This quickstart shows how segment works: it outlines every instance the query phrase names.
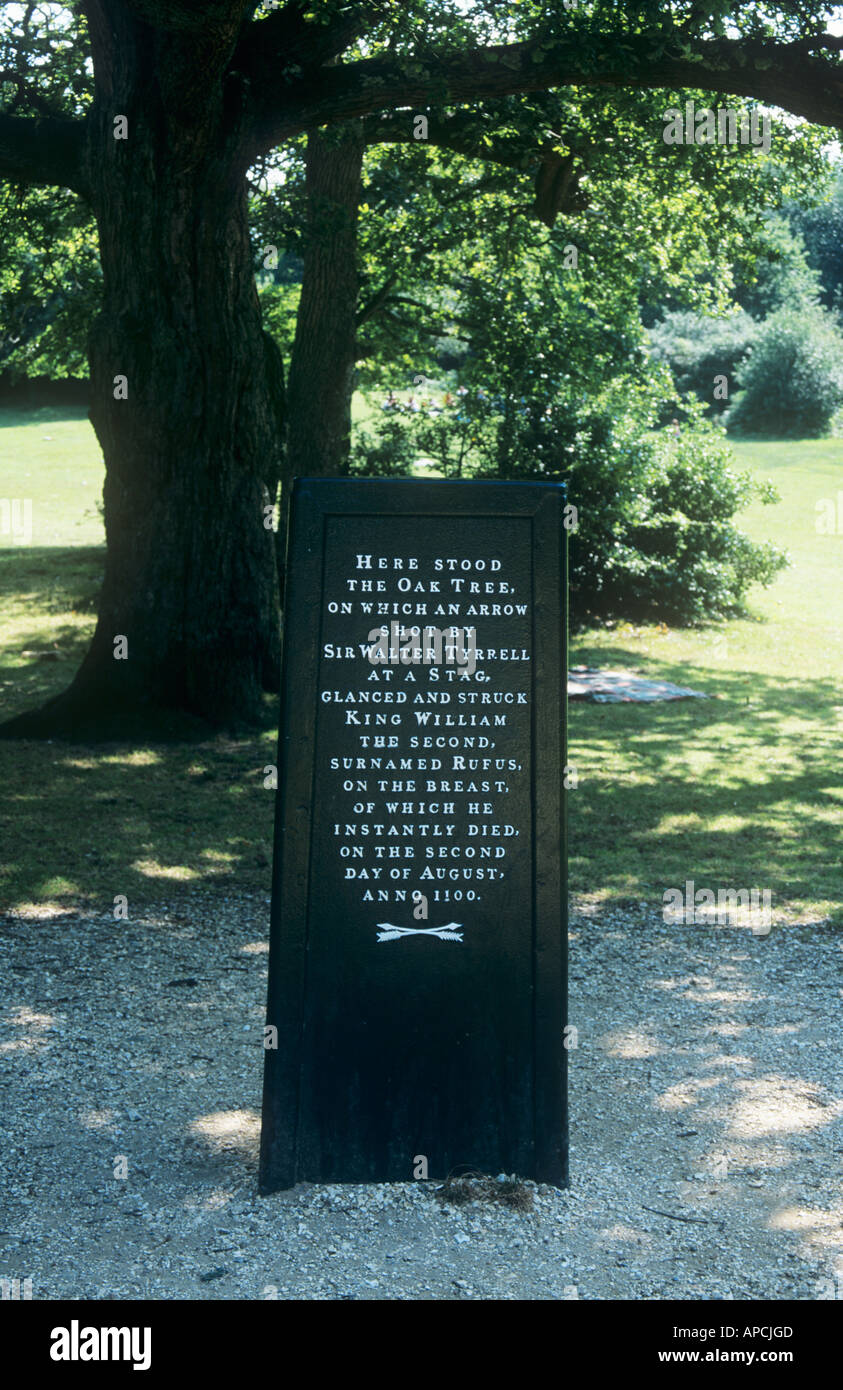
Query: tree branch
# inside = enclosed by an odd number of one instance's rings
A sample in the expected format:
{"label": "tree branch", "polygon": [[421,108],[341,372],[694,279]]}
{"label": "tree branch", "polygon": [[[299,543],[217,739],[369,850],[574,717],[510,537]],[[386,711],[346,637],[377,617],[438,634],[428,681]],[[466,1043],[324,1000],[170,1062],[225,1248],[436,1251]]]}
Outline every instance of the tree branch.
{"label": "tree branch", "polygon": [[[566,135],[564,142],[570,152],[564,156],[552,142],[536,139],[536,133],[512,137],[495,136],[492,140],[481,125],[476,112],[458,112],[446,117],[433,114],[428,117],[427,136],[423,143],[447,149],[469,158],[526,172],[537,168],[535,179],[535,201],[528,211],[552,229],[559,212],[580,212],[587,203],[578,185],[582,169],[575,166],[575,158],[583,165],[586,161],[587,150],[575,148],[575,142]],[[403,112],[367,118],[362,122],[364,144],[411,143],[410,130],[411,122]]]}
{"label": "tree branch", "polygon": [[0,179],[27,184],[50,185],[68,188],[89,199],[90,192],[83,168],[84,124],[82,120],[54,117],[21,117],[0,113]]}
{"label": "tree branch", "polygon": [[8,114],[11,114],[20,107],[28,106],[43,115],[50,115],[55,114],[55,109],[48,100],[31,85],[23,74],[12,68],[0,69],[0,86],[13,82],[17,90],[17,95]]}
{"label": "tree branch", "polygon": [[414,116],[406,112],[391,112],[384,115],[366,117],[362,123],[364,143],[368,146],[380,143],[390,143],[420,146],[429,145],[446,148],[470,158],[498,163],[516,169],[527,171],[535,164],[537,156],[536,142],[527,136],[505,138],[497,135],[491,140],[481,122],[481,115],[476,111],[459,111],[446,116],[435,113],[427,113],[427,136],[417,141],[413,135]]}
{"label": "tree branch", "polygon": [[319,68],[338,57],[377,23],[389,10],[388,0],[365,0],[323,24],[304,18],[309,7],[305,0],[292,0],[266,18],[246,26],[233,59],[232,68],[255,83],[271,87],[277,83],[279,72],[297,67],[307,71]]}
{"label": "tree branch", "polygon": [[416,113],[460,103],[569,86],[666,89],[672,91],[691,88],[749,98],[783,108],[820,125],[843,127],[843,64],[836,58],[807,53],[805,42],[785,44],[763,39],[701,40],[691,49],[687,41],[658,35],[623,35],[579,32],[574,38],[493,46],[461,53],[366,59],[280,80],[274,64],[253,75],[252,87],[254,155],[311,128],[389,110],[406,109],[408,130]]}
{"label": "tree branch", "polygon": [[123,0],[126,7],[140,20],[152,28],[171,33],[194,33],[220,29],[226,31],[239,24],[248,6],[248,0]]}
{"label": "tree branch", "polygon": [[373,316],[391,296],[391,292],[398,280],[398,275],[393,272],[384,283],[359,310],[356,316],[356,326],[359,328]]}

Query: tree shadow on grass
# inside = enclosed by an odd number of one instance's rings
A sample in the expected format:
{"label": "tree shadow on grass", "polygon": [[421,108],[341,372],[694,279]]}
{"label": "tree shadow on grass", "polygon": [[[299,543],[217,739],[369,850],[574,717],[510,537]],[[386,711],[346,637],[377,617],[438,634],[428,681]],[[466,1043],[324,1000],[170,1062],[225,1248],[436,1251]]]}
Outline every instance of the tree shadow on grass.
{"label": "tree shadow on grass", "polygon": [[[649,704],[571,705],[568,760],[578,766],[579,786],[569,796],[569,831],[573,888],[606,900],[660,899],[667,888],[682,888],[689,878],[700,888],[772,888],[775,906],[797,905],[804,916],[812,903],[839,914],[843,905],[843,778],[840,771],[843,742],[843,693],[832,679],[784,679],[746,670],[710,670],[696,664],[650,664],[659,677],[697,689],[713,698]],[[641,667],[636,654],[619,647],[601,652],[605,666]]]}
{"label": "tree shadow on grass", "polygon": [[79,745],[23,741],[0,744],[0,773],[7,788],[3,806],[2,857],[0,864],[0,908],[49,913],[72,907],[112,913],[117,895],[125,895],[132,911],[141,903],[182,900],[199,890],[268,894],[270,883],[274,798],[265,785],[264,767],[275,761],[273,742],[259,737],[246,740],[215,740],[206,744],[131,749],[114,745]]}
{"label": "tree shadow on grass", "polygon": [[83,420],[89,420],[88,407],[83,404],[62,403],[53,405],[46,404],[24,407],[12,407],[0,404],[0,428],[20,428],[36,423],[58,423]]}
{"label": "tree shadow on grass", "polygon": [[[70,683],[86,650],[93,628],[105,553],[103,547],[75,547],[59,548],[17,546],[0,548],[0,611],[3,615],[7,635],[0,650],[0,721],[43,703]],[[24,616],[23,622],[16,621],[16,606]]]}
{"label": "tree shadow on grass", "polygon": [[[707,692],[714,699],[648,704],[571,705],[569,761],[578,767],[579,786],[569,794],[571,888],[603,902],[662,901],[664,892],[693,880],[699,889],[771,887],[774,911],[785,906],[806,918],[843,913],[843,797],[841,767],[843,694],[833,680],[770,677],[748,670],[710,670],[701,665],[649,661],[620,645],[599,651],[600,664],[631,668]],[[268,890],[273,800],[262,771],[275,760],[273,727],[262,735],[157,746],[92,746],[13,741],[0,742],[0,771],[6,791],[0,905],[100,903],[109,906],[120,892],[147,901],[192,891],[197,886]],[[0,599],[22,599],[33,617],[0,654],[0,718],[36,706],[68,685],[87,644],[104,553],[102,548],[0,549]],[[75,627],[66,620],[74,611],[87,619]],[[40,652],[21,666],[21,651]]]}
{"label": "tree shadow on grass", "polygon": [[[206,886],[221,892],[235,884],[243,892],[268,891],[271,858],[273,795],[264,785],[264,767],[275,762],[275,725],[268,734],[172,745],[82,744],[17,740],[0,741],[0,779],[4,788],[0,817],[0,909],[85,906],[111,910],[115,896],[122,893],[135,903],[180,896]],[[90,639],[104,555],[103,547],[35,548],[0,549],[0,603],[12,634],[0,652],[0,719],[35,708],[70,684]],[[15,622],[15,601],[24,617]]]}

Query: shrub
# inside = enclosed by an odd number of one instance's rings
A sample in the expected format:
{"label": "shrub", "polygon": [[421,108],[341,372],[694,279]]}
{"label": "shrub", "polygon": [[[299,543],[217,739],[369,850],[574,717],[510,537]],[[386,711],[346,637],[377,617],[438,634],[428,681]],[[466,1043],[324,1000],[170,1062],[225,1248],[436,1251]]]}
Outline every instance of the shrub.
{"label": "shrub", "polygon": [[756,319],[762,319],[783,308],[800,308],[816,304],[822,292],[821,275],[808,264],[806,249],[802,238],[782,215],[774,215],[766,218],[764,234],[764,249],[755,262],[753,280],[739,276],[735,291],[737,301],[745,311]]}
{"label": "shrub", "polygon": [[649,330],[652,356],[670,367],[677,389],[683,394],[692,393],[714,413],[719,413],[729,406],[729,400],[714,399],[714,377],[724,374],[733,385],[738,366],[745,358],[756,335],[757,325],[747,313],[739,312],[722,319],[711,319],[691,312],[678,311],[667,313],[662,321]]}
{"label": "shrub", "polygon": [[737,377],[740,388],[727,417],[729,430],[735,433],[773,436],[818,437],[828,433],[834,413],[843,402],[843,338],[828,312],[817,306],[798,311],[785,309],[769,317],[760,328],[748,356],[738,369]]}
{"label": "shrub", "polygon": [[388,413],[381,419],[376,419],[367,427],[360,427],[354,430],[348,468],[349,474],[355,476],[401,476],[409,474],[419,453],[414,430],[402,419]]}
{"label": "shrub", "polygon": [[[776,547],[754,543],[735,527],[734,515],[753,498],[774,502],[777,494],[732,468],[730,450],[723,429],[704,420],[701,405],[689,406],[690,421],[678,430],[653,431],[650,424],[661,403],[640,390],[628,389],[589,405],[557,397],[544,411],[531,410],[527,401],[513,412],[502,399],[470,391],[453,411],[443,410],[435,427],[441,432],[453,431],[458,447],[450,451],[444,439],[437,459],[445,475],[456,476],[455,458],[459,455],[462,476],[500,477],[501,436],[505,436],[507,477],[565,481],[580,522],[570,538],[571,622],[576,627],[593,620],[626,618],[687,624],[739,613],[752,583],[769,584],[788,560]],[[418,453],[425,426],[416,419],[388,414],[380,424],[377,441],[365,434],[355,448],[353,471],[407,473]],[[467,419],[474,418],[473,447],[467,459],[461,457]]]}
{"label": "shrub", "polygon": [[740,613],[751,584],[768,585],[788,561],[773,545],[754,543],[734,526],[734,514],[754,498],[773,503],[777,494],[732,468],[730,451],[722,430],[702,419],[699,411],[677,432],[671,429],[640,435],[631,421],[601,422],[578,440],[579,461],[570,470],[569,491],[579,510],[580,527],[571,539],[572,616],[577,620],[616,617],[687,624]]}

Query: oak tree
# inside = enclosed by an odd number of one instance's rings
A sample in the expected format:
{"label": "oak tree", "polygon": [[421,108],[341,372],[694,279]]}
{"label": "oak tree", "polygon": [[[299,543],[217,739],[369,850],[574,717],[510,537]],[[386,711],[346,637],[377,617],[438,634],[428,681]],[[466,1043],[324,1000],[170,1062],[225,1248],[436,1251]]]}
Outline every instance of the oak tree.
{"label": "oak tree", "polygon": [[[376,116],[406,121],[409,140],[415,115],[558,88],[693,88],[757,99],[826,126],[843,126],[843,40],[827,32],[827,7],[785,0],[775,5],[677,4],[553,1],[418,4],[417,0],[298,0],[272,7],[239,0],[88,0],[68,6],[19,5],[19,53],[5,44],[0,79],[0,177],[18,183],[71,189],[89,203],[97,223],[104,295],[90,334],[91,418],[105,458],[104,511],[108,556],[93,642],[71,687],[43,708],[12,720],[1,732],[16,736],[179,731],[190,718],[218,727],[260,719],[263,692],[278,688],[279,600],[272,531],[264,523],[282,471],[283,390],[279,354],[262,327],[248,223],[247,173],[263,155],[299,135]],[[300,357],[314,365],[344,345],[320,343],[316,334]],[[289,381],[291,395],[319,384],[306,376]],[[30,44],[43,46],[36,62],[24,60]],[[79,59],[68,73],[67,50]]]}

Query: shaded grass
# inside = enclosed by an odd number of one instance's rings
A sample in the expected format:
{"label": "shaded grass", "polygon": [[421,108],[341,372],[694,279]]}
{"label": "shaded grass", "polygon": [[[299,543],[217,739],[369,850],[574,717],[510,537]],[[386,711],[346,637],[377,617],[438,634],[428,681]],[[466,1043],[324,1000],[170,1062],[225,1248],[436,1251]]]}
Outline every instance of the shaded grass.
{"label": "shaded grass", "polygon": [[748,508],[739,523],[754,539],[770,539],[790,552],[792,564],[767,590],[753,589],[747,617],[705,628],[677,630],[658,625],[621,625],[582,634],[572,643],[571,660],[585,664],[623,667],[692,687],[712,696],[713,700],[651,705],[571,705],[569,759],[578,767],[579,785],[570,797],[571,886],[598,901],[661,901],[664,890],[694,880],[698,888],[771,888],[774,914],[794,920],[843,919],[843,534],[818,534],[816,502],[843,487],[843,440],[736,444],[737,462],[760,478],[771,477],[781,494],[781,504]]}
{"label": "shaded grass", "polygon": [[640,662],[637,647],[601,644],[598,658],[606,664],[640,669],[708,693],[714,698],[653,705],[573,706],[569,758],[576,766],[580,785],[569,795],[571,886],[597,902],[662,901],[665,890],[693,880],[698,888],[771,888],[774,914],[791,920],[843,919],[843,786],[839,772],[843,719],[840,688],[836,681],[762,676],[751,670],[713,671],[700,664]]}
{"label": "shaded grass", "polygon": [[129,749],[105,746],[94,749],[60,743],[19,742],[2,746],[3,777],[15,778],[3,797],[3,849],[0,864],[0,904],[28,911],[74,906],[111,912],[118,893],[127,896],[130,910],[147,901],[175,903],[198,888],[237,889],[238,893],[268,893],[271,864],[273,793],[264,786],[264,767],[276,761],[273,735],[248,740],[217,740],[205,745]]}
{"label": "shaded grass", "polygon": [[[690,630],[623,624],[577,636],[570,659],[592,665],[621,666],[702,689],[712,700],[650,705],[571,705],[569,761],[577,766],[579,785],[570,795],[570,887],[594,903],[660,902],[667,887],[772,888],[774,914],[793,921],[843,920],[843,534],[818,534],[816,503],[843,488],[843,442],[835,440],[738,445],[738,462],[777,482],[783,503],[749,509],[741,523],[754,538],[770,538],[790,551],[794,564],[768,591],[753,590],[750,616],[711,628]],[[76,905],[110,911],[117,893],[135,903],[176,900],[199,889],[269,894],[273,795],[264,785],[264,768],[275,762],[275,736],[269,733],[246,739],[128,749],[31,742],[0,743],[2,834],[0,841],[0,909],[55,910]],[[33,498],[33,543],[24,546],[0,535],[0,718],[34,706],[67,685],[91,635],[103,556],[101,519],[96,509],[103,469],[92,430],[79,412],[42,411],[32,415],[0,411],[0,497]]]}
{"label": "shaded grass", "polygon": [[[274,795],[264,785],[264,766],[275,764],[275,734],[269,733],[242,740],[131,749],[31,741],[0,743],[0,908],[45,911],[75,906],[112,911],[115,894],[129,898],[129,910],[143,901],[176,900],[200,887],[269,893]],[[103,521],[97,508],[104,471],[95,437],[83,411],[50,408],[34,412],[0,411],[0,497],[32,499],[33,532],[31,545],[0,535],[0,719],[36,706],[68,685],[92,635],[104,557]]]}
{"label": "shaded grass", "polygon": [[[29,498],[33,505],[33,546],[94,545],[103,543],[103,526],[98,504],[101,500],[104,469],[98,444],[83,407],[45,407],[36,411],[0,410],[0,498]],[[9,537],[0,534],[0,548],[8,543]]]}

